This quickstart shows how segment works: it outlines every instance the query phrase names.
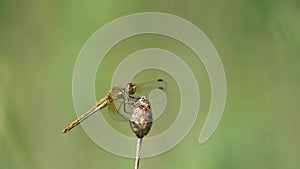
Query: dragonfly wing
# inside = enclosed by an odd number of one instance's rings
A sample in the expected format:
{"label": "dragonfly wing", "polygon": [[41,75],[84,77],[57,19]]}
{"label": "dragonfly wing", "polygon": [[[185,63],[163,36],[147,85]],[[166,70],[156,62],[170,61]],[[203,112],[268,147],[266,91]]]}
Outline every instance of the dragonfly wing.
{"label": "dragonfly wing", "polygon": [[117,110],[120,108],[116,108],[121,105],[117,104],[115,104],[117,103],[113,101],[109,103],[108,106],[108,111],[110,115],[114,120],[123,122],[128,121],[128,118],[122,114],[122,113]]}
{"label": "dragonfly wing", "polygon": [[108,108],[113,119],[115,119],[119,121],[127,121],[131,118],[130,117],[133,112],[134,102],[142,96],[150,97],[149,96],[149,95],[151,91],[156,89],[164,91],[166,91],[167,87],[167,86],[166,82],[162,79],[159,79],[151,81],[142,83],[134,83],[135,87],[136,85],[136,90],[134,95],[129,95],[126,91],[124,86],[113,87],[110,93],[112,100],[109,105]]}
{"label": "dragonfly wing", "polygon": [[111,115],[112,119],[119,121],[128,121],[128,118],[125,117],[122,112],[119,112],[120,107],[122,102],[124,99],[124,94],[125,88],[121,86],[116,86],[118,87],[113,87],[109,92],[108,96],[109,100],[108,110],[110,115]]}
{"label": "dragonfly wing", "polygon": [[[133,112],[133,101],[132,103],[131,99],[124,99],[126,98],[120,99],[120,98],[118,99],[113,101],[115,112],[117,112],[118,116],[119,116],[123,117],[123,121],[124,119],[128,121],[129,120],[131,115]],[[122,119],[113,117],[115,119],[119,121],[122,121]],[[117,114],[115,113],[109,113],[112,114]]]}
{"label": "dragonfly wing", "polygon": [[150,97],[149,96],[150,92],[153,90],[157,89],[162,91],[165,92],[167,91],[167,84],[165,80],[161,79],[156,79],[158,80],[155,80],[147,82],[142,83],[138,83],[134,84],[136,85],[136,91],[134,96],[136,99],[142,96]]}

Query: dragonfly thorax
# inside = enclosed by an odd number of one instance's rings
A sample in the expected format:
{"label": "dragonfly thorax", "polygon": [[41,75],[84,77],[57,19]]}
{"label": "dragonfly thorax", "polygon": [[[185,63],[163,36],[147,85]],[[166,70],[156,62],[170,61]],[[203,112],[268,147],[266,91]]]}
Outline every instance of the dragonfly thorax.
{"label": "dragonfly thorax", "polygon": [[134,95],[136,91],[136,87],[135,84],[131,83],[128,83],[126,88],[126,92],[130,95]]}

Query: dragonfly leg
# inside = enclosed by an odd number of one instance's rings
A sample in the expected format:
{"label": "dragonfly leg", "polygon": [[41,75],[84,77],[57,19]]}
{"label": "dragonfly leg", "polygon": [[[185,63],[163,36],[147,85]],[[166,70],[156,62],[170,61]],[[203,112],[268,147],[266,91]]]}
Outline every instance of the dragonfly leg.
{"label": "dragonfly leg", "polygon": [[132,112],[126,110],[126,106],[127,107],[124,99],[119,106],[118,108],[118,112],[121,112],[120,109],[121,111],[121,107],[123,107],[123,111],[128,114],[132,114]]}
{"label": "dragonfly leg", "polygon": [[124,102],[125,104],[125,102],[124,98],[121,104],[120,104],[118,108],[118,112],[120,112],[120,110],[123,104],[124,104],[124,107],[125,105]]}
{"label": "dragonfly leg", "polygon": [[124,112],[128,114],[132,114],[134,112],[128,112],[126,109],[126,105],[124,100],[123,102],[123,106]]}

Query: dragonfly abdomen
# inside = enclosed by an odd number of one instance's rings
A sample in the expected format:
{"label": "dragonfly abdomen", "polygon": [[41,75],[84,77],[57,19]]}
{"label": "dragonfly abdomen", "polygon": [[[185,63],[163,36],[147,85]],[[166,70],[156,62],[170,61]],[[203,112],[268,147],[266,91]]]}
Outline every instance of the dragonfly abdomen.
{"label": "dragonfly abdomen", "polygon": [[109,98],[108,96],[103,98],[102,98],[88,111],[83,114],[68,125],[63,129],[63,133],[66,133],[86,119],[95,113],[104,108],[108,105],[110,101],[109,102]]}

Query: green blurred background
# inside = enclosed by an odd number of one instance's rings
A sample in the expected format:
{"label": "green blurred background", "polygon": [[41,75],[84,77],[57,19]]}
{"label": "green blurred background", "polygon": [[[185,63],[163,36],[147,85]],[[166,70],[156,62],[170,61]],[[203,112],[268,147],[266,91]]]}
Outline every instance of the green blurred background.
{"label": "green blurred background", "polygon": [[[221,57],[227,78],[228,92],[224,115],[220,124],[213,136],[204,144],[198,144],[199,133],[205,119],[209,105],[209,85],[207,75],[199,60],[185,47],[177,41],[159,36],[147,35],[131,38],[117,45],[105,58],[98,71],[96,82],[96,94],[99,98],[108,91],[113,71],[122,58],[139,49],[151,47],[159,47],[174,52],[187,62],[194,72],[201,72],[196,75],[201,94],[201,114],[187,137],[177,146],[166,153],[152,158],[142,159],[140,168],[174,169],[185,168],[225,169],[282,168],[296,169],[300,167],[299,156],[300,158],[299,111],[300,61],[299,57],[300,49],[300,2],[296,0],[281,1],[277,0],[270,1],[266,0],[189,1],[115,1],[111,0],[82,2],[66,1],[16,1],[0,0],[0,15],[1,21],[0,36],[0,169],[15,169],[91,168],[133,168],[134,160],[117,156],[105,151],[92,142],[79,126],[66,136],[61,133],[62,128],[75,117],[72,99],[72,75],[77,56],[87,39],[97,30],[109,22],[122,16],[138,12],[156,11],[173,14],[188,20],[200,28],[210,39]],[[152,135],[159,133],[171,125],[176,116],[169,111],[179,109],[168,104],[168,112],[156,122]],[[124,132],[130,130],[123,124],[114,126]],[[170,78],[170,90],[176,92],[175,82]],[[167,101],[176,103],[177,99],[172,97]]]}

